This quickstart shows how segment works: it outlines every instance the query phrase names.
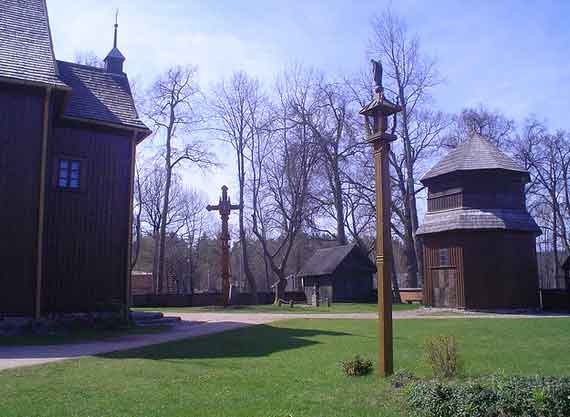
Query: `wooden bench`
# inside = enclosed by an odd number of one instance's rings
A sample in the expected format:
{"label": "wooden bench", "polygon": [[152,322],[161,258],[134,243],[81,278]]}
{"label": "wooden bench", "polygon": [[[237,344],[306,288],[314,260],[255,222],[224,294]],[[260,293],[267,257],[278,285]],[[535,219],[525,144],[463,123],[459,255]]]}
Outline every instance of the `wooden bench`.
{"label": "wooden bench", "polygon": [[423,301],[423,292],[422,288],[399,288],[400,296],[402,303],[409,303],[407,304],[420,303],[420,305]]}

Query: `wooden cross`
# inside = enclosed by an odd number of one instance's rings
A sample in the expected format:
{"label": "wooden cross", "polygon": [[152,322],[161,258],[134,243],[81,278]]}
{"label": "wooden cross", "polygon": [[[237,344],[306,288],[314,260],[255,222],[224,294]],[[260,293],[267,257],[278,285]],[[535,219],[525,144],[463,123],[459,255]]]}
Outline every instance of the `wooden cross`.
{"label": "wooden cross", "polygon": [[219,201],[218,205],[209,205],[205,208],[209,211],[219,211],[222,222],[222,229],[220,238],[222,249],[221,263],[222,281],[222,305],[226,306],[229,304],[230,282],[229,248],[229,240],[230,240],[228,223],[229,221],[229,216],[232,210],[237,210],[242,207],[239,205],[232,205],[227,193],[228,187],[224,185],[221,187],[222,191],[222,195]]}

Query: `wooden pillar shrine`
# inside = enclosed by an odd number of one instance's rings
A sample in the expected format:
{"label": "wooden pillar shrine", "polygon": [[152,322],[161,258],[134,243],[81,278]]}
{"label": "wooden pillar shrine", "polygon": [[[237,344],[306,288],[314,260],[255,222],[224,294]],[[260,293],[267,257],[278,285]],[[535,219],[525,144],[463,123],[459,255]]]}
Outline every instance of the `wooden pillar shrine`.
{"label": "wooden pillar shrine", "polygon": [[369,132],[367,140],[373,147],[375,172],[376,214],[376,257],[378,300],[378,336],[379,340],[378,357],[378,371],[380,376],[386,377],[393,373],[393,345],[392,322],[392,284],[390,263],[393,255],[390,229],[391,207],[389,164],[390,143],[397,139],[393,133],[387,133],[388,125],[388,116],[394,115],[394,128],[395,126],[395,114],[402,109],[384,97],[384,90],[382,84],[382,66],[380,62],[372,60],[374,84],[373,90],[374,98],[370,103],[362,108],[360,112],[366,119]]}

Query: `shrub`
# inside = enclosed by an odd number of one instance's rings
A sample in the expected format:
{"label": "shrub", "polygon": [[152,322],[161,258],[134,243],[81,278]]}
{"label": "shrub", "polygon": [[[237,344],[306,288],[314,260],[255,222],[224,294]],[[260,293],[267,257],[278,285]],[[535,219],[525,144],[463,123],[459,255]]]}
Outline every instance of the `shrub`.
{"label": "shrub", "polygon": [[410,383],[407,387],[407,396],[409,404],[421,415],[427,417],[564,417],[570,415],[570,378],[538,377],[516,377],[494,376],[489,378],[460,382],[427,381]]}
{"label": "shrub", "polygon": [[354,359],[349,360],[341,362],[341,365],[346,376],[360,376],[368,374],[373,368],[373,364],[371,360],[361,358],[359,355],[356,355]]}
{"label": "shrub", "polygon": [[394,388],[400,388],[408,385],[413,382],[417,381],[417,377],[411,371],[404,369],[400,369],[402,370],[397,370],[391,378],[391,383]]}
{"label": "shrub", "polygon": [[424,355],[426,361],[433,371],[434,377],[439,378],[452,378],[458,374],[460,367],[458,348],[456,340],[454,336],[435,336],[426,339],[424,346]]}

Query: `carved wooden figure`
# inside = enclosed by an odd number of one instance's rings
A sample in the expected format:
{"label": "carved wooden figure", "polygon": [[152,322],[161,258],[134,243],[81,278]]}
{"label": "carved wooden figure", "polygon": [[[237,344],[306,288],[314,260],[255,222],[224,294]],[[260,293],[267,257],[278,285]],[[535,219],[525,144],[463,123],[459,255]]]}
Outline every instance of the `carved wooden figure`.
{"label": "carved wooden figure", "polygon": [[209,205],[205,208],[209,211],[219,211],[222,222],[222,229],[220,237],[222,252],[221,260],[222,282],[222,303],[225,307],[229,304],[230,288],[230,275],[229,252],[229,242],[230,238],[229,233],[229,216],[232,210],[236,210],[240,209],[240,205],[232,205],[227,193],[228,187],[224,185],[222,187],[222,195],[219,201],[218,205]]}

